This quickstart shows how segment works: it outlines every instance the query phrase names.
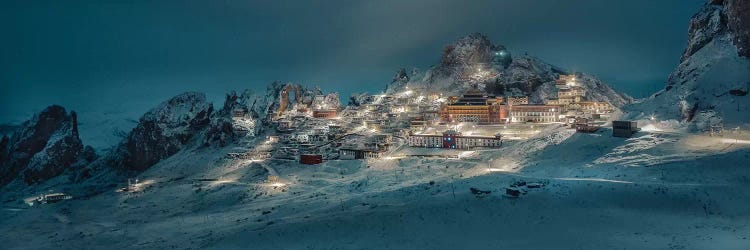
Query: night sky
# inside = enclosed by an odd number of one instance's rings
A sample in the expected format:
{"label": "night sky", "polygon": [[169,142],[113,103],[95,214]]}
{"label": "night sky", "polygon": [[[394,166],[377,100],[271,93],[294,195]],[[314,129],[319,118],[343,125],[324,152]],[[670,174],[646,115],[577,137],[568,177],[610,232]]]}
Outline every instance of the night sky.
{"label": "night sky", "polygon": [[176,1],[93,1],[3,1],[0,10],[0,24],[3,34],[0,46],[0,122],[17,122],[50,104],[57,103],[79,111],[124,113],[134,118],[169,97],[190,90],[205,92],[215,101],[221,101],[223,94],[232,89],[262,89],[273,80],[294,81],[347,95],[353,92],[376,92],[382,90],[399,67],[425,69],[438,62],[443,46],[471,32],[486,33],[494,43],[505,45],[514,54],[528,53],[551,63],[577,71],[595,74],[616,88],[640,98],[662,88],[669,73],[675,67],[686,44],[688,22],[691,15],[699,10],[704,0],[630,0],[610,1],[594,0],[572,1],[555,0],[451,1]]}

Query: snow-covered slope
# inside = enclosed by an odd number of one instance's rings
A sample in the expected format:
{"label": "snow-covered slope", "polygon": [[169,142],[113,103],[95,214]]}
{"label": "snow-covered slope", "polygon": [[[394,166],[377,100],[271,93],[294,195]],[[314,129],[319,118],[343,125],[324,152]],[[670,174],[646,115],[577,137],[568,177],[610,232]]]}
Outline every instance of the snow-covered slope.
{"label": "snow-covered slope", "polygon": [[[288,110],[297,103],[312,104],[321,91],[292,84],[272,84],[266,93],[229,94],[223,108],[215,113],[199,93],[183,94],[145,114],[138,127],[131,135],[141,146],[159,159],[131,174],[140,180],[132,192],[121,189],[128,184],[122,177],[103,171],[73,183],[63,175],[31,187],[0,191],[0,241],[3,249],[66,249],[99,248],[189,249],[198,248],[235,249],[355,249],[367,248],[412,249],[747,249],[750,244],[750,171],[744,163],[750,155],[750,133],[740,131],[716,137],[669,128],[678,122],[650,121],[641,132],[628,139],[612,137],[608,126],[594,133],[578,133],[560,125],[550,125],[529,140],[505,142],[502,148],[465,151],[413,148],[402,149],[420,156],[388,157],[364,160],[330,160],[318,165],[303,165],[291,160],[271,159],[262,161],[225,158],[236,146],[261,145],[265,137],[246,137],[242,144],[230,140],[233,130],[225,126],[236,109],[245,109],[261,131],[269,117]],[[747,63],[730,32],[697,44],[674,73],[670,88],[637,105],[626,106],[627,116],[638,118],[676,119],[693,112],[692,125],[719,117],[726,123],[747,121],[746,113],[731,111],[731,104],[744,104],[742,91],[723,90],[734,85],[729,80],[745,80]],[[493,64],[490,72],[502,72],[502,91],[525,91],[519,81],[539,86],[528,91],[535,98],[544,98],[550,82],[559,70],[532,57],[516,57],[508,64]],[[395,78],[390,91],[408,86],[423,87],[444,85],[449,89],[454,82],[428,81],[431,76],[403,70]],[[73,200],[29,208],[23,199],[36,196],[52,189],[75,195]],[[596,79],[580,74],[587,89],[600,88],[594,96],[614,103],[630,101]],[[449,55],[447,61],[486,62],[482,54]],[[494,51],[487,43],[466,41],[450,49],[451,53],[475,46]],[[465,83],[488,83],[483,72]],[[422,156],[432,154],[460,154],[460,159]],[[712,1],[712,5],[729,6],[740,1]],[[355,104],[371,97],[358,94],[349,102]],[[457,71],[442,75],[452,78],[466,71]],[[294,102],[284,97],[294,88]],[[164,146],[178,147],[177,151],[162,151]],[[107,168],[105,159],[94,163]],[[1,140],[0,146],[8,147],[9,140]],[[211,145],[215,142],[227,143],[225,147]]]}
{"label": "snow-covered slope", "polygon": [[732,29],[727,20],[742,19],[733,15],[744,16],[746,21],[750,12],[735,13],[735,9],[749,6],[748,1],[726,1],[710,2],[691,20],[688,45],[679,65],[670,76],[666,88],[641,103],[629,107],[631,118],[644,118],[652,115],[661,120],[672,119],[685,122],[690,128],[698,130],[705,129],[712,125],[733,128],[738,126],[746,127],[750,121],[750,96],[747,95],[750,90],[750,57],[745,56],[737,49],[750,46],[750,41],[742,40],[740,34],[750,29],[747,25]]}
{"label": "snow-covered slope", "polygon": [[[358,248],[364,247],[398,249],[443,248],[495,249],[521,247],[535,249],[563,248],[588,249],[615,248],[638,249],[743,249],[750,244],[750,215],[743,205],[750,202],[747,167],[740,164],[714,164],[744,160],[748,155],[748,144],[723,142],[706,137],[694,138],[672,133],[642,133],[629,140],[611,137],[606,129],[594,134],[576,134],[563,127],[552,127],[527,141],[512,143],[501,149],[478,151],[462,159],[427,158],[375,159],[368,161],[328,161],[316,167],[283,160],[260,162],[224,159],[228,148],[188,147],[139,174],[141,193],[116,192],[120,184],[99,195],[31,208],[15,200],[4,203],[0,216],[0,238],[8,249],[35,248],[217,248],[221,249]],[[520,181],[528,183],[518,188],[524,193],[518,198],[505,197],[506,188]],[[283,186],[264,182],[270,174],[280,176]],[[648,162],[637,161],[645,156],[651,157]],[[5,201],[9,194],[0,194]]]}

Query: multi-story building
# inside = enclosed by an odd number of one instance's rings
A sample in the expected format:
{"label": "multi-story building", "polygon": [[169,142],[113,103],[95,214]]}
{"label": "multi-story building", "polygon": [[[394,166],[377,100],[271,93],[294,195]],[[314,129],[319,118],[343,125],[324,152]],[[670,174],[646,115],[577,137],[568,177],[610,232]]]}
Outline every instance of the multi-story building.
{"label": "multi-story building", "polygon": [[408,139],[408,145],[412,147],[418,147],[437,148],[441,148],[443,147],[442,143],[443,139],[443,135],[433,134],[411,134]]}
{"label": "multi-story building", "polygon": [[437,111],[424,111],[426,112],[422,112],[423,119],[427,121],[436,121],[440,119],[440,113]]}
{"label": "multi-story building", "polygon": [[582,100],[583,99],[579,96],[575,96],[577,97],[570,97],[552,98],[548,98],[546,104],[549,105],[558,105],[565,106],[569,105],[573,103],[581,102]]}
{"label": "multi-story building", "polygon": [[425,129],[427,125],[427,121],[421,118],[416,118],[418,119],[414,119],[409,122],[409,129],[417,131]]}
{"label": "multi-story building", "polygon": [[374,142],[380,144],[390,144],[393,142],[393,138],[392,135],[388,134],[377,134],[372,136],[372,142]]}
{"label": "multi-story building", "polygon": [[511,107],[510,114],[511,118],[511,122],[558,122],[561,112],[560,107],[555,105],[516,105]]}
{"label": "multi-story building", "polygon": [[529,97],[527,96],[507,96],[506,99],[506,103],[512,106],[513,105],[522,105],[529,104]]}
{"label": "multi-story building", "polygon": [[572,86],[576,85],[576,75],[560,75],[558,79],[556,81],[556,85],[558,88],[561,87]]}
{"label": "multi-story building", "polygon": [[586,101],[581,101],[583,102],[578,102],[569,104],[569,105],[571,109],[583,111],[589,113],[599,113],[597,114],[611,112],[615,109],[614,108],[613,106],[606,102]]}
{"label": "multi-story building", "polygon": [[576,84],[576,80],[574,75],[561,75],[557,81],[558,93],[558,98],[550,99],[547,100],[547,105],[558,105],[562,107],[566,110],[580,111],[586,113],[600,114],[614,111],[615,107],[606,102],[588,101],[586,99],[586,89],[583,87]]}
{"label": "multi-story building", "polygon": [[337,115],[337,110],[335,109],[314,109],[312,113],[313,117],[316,118],[320,118],[331,119],[336,117]]}
{"label": "multi-story building", "polygon": [[293,121],[288,119],[281,119],[277,121],[277,125],[276,127],[278,131],[282,132],[286,132],[295,130],[296,128]]}
{"label": "multi-story building", "polygon": [[500,124],[508,122],[508,111],[507,107],[501,98],[497,98],[494,96],[489,96],[485,95],[478,90],[474,89],[468,92],[461,97],[450,97],[448,103],[442,106],[440,112],[440,117],[443,122],[475,122],[481,124]]}
{"label": "multi-story building", "polygon": [[587,118],[580,117],[576,118],[573,124],[573,128],[575,128],[577,132],[590,133],[597,131],[600,127],[593,124],[591,120]]}
{"label": "multi-story building", "polygon": [[383,157],[384,151],[373,150],[365,149],[343,148],[339,150],[339,155],[340,159],[344,160],[365,159],[374,158],[378,158]]}
{"label": "multi-story building", "polygon": [[572,86],[572,87],[560,89],[558,91],[558,97],[561,98],[585,97],[586,92],[584,88],[579,86]]}
{"label": "multi-story building", "polygon": [[449,149],[466,149],[478,147],[498,147],[502,146],[502,139],[500,135],[494,136],[463,136],[461,133],[454,130],[449,130],[440,135],[435,134],[427,135],[419,135],[421,134],[410,135],[408,139],[408,145],[412,147],[442,148]]}

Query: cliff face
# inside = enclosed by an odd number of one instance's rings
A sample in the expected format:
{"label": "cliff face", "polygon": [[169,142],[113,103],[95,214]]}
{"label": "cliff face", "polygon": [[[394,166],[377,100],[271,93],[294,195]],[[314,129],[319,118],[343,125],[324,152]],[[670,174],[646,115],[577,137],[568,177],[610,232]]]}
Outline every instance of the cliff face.
{"label": "cliff face", "polygon": [[723,36],[729,36],[738,51],[738,56],[750,57],[750,2],[742,0],[711,0],[701,10],[692,17],[689,25],[688,38],[688,44],[681,58],[681,62],[683,62],[710,42]]}
{"label": "cliff face", "polygon": [[20,177],[28,184],[39,182],[55,177],[70,169],[73,165],[82,160],[87,161],[81,157],[84,147],[78,135],[76,112],[67,113],[65,109],[60,106],[54,105],[47,108],[22,125],[22,128],[10,137],[4,137],[0,143],[0,187]]}
{"label": "cliff face", "polygon": [[654,114],[661,119],[673,119],[685,122],[697,130],[704,129],[711,125],[743,126],[750,117],[750,100],[747,95],[750,84],[750,56],[748,50],[750,41],[747,37],[750,26],[748,20],[750,2],[739,0],[714,0],[709,2],[690,20],[687,47],[681,58],[681,62],[669,76],[666,88],[642,103],[631,107],[631,117],[637,118]]}
{"label": "cliff face", "polygon": [[750,1],[744,0],[724,0],[729,31],[733,34],[733,41],[738,50],[739,55],[750,59]]}
{"label": "cliff face", "polygon": [[164,102],[149,111],[141,117],[136,127],[129,133],[127,137],[117,148],[109,158],[109,164],[118,169],[130,171],[142,171],[163,159],[175,154],[185,146],[195,135],[199,134],[201,130],[209,125],[213,107],[206,99],[203,93],[188,92],[174,97]]}
{"label": "cliff face", "polygon": [[680,61],[683,62],[711,41],[722,33],[726,31],[727,27],[726,26],[727,18],[723,10],[723,6],[720,4],[708,4],[703,7],[703,9],[692,17],[689,25],[688,34],[688,44],[682,56]]}

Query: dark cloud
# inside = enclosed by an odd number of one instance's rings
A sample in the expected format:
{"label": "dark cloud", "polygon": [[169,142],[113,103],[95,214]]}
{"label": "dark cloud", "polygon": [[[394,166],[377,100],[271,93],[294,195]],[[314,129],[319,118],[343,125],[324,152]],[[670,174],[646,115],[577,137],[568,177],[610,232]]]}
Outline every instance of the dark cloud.
{"label": "dark cloud", "polygon": [[271,80],[288,80],[321,87],[347,95],[356,91],[380,91],[399,67],[427,68],[438,61],[442,46],[470,32],[484,32],[496,43],[503,44],[516,54],[528,53],[560,66],[598,75],[617,88],[640,97],[660,88],[684,48],[689,17],[703,4],[702,0],[565,1],[557,0],[450,1],[444,0],[416,1],[386,0],[382,1],[30,1],[6,2],[0,10],[0,27],[5,35],[0,40],[0,100],[2,120],[17,119],[54,102],[80,110],[105,102],[139,113],[172,95],[189,90],[202,91],[217,99],[230,89],[263,88]]}

